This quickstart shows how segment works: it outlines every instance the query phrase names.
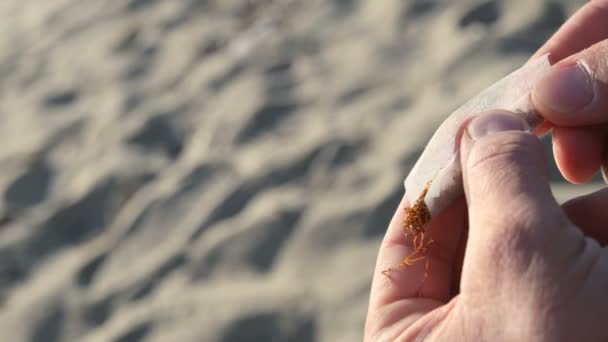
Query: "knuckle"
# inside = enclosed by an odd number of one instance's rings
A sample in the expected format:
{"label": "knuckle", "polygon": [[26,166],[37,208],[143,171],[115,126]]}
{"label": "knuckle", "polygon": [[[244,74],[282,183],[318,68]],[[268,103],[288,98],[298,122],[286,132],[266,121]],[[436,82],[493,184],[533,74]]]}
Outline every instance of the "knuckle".
{"label": "knuckle", "polygon": [[537,226],[539,223],[533,210],[530,210],[529,205],[523,201],[518,199],[513,199],[505,204],[505,208],[500,212],[485,216],[482,224],[485,229],[490,232],[487,243],[495,247],[502,246],[506,244],[514,247],[522,245],[522,242],[529,239],[529,233],[534,233],[534,229],[530,228]]}
{"label": "knuckle", "polygon": [[581,61],[585,66],[588,70],[592,79],[603,83],[608,81],[608,39],[598,43],[587,50],[582,52],[582,57]]}
{"label": "knuckle", "polygon": [[534,241],[530,227],[524,220],[509,220],[508,216],[500,215],[504,220],[500,221],[494,220],[482,222],[479,228],[487,231],[484,238],[483,254],[481,260],[485,260],[488,264],[487,267],[496,267],[499,269],[513,271],[513,267],[519,265],[527,265],[531,258],[530,252],[533,250]]}
{"label": "knuckle", "polygon": [[467,162],[467,167],[469,175],[477,179],[489,173],[494,177],[508,174],[514,164],[534,165],[542,154],[542,147],[538,138],[528,133],[516,132],[505,132],[484,138],[475,143],[470,152]]}
{"label": "knuckle", "polygon": [[561,227],[565,227],[566,222],[561,212],[554,210],[552,206],[541,206],[537,202],[523,196],[515,196],[504,203],[502,210],[490,214],[486,213],[478,216],[479,220],[477,228],[485,231],[484,242],[487,260],[500,263],[501,268],[513,271],[523,272],[534,256],[539,251],[545,250],[548,246],[552,244],[555,237],[546,231],[559,231]]}

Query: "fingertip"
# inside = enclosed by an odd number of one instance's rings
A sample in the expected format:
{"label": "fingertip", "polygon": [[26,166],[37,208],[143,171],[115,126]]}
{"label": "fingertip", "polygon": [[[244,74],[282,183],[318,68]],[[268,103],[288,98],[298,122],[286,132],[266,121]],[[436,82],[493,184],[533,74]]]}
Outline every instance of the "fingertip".
{"label": "fingertip", "polygon": [[608,37],[608,26],[604,25],[608,15],[608,2],[603,0],[596,0],[590,1],[575,13],[535,54],[533,58],[547,53],[551,53],[551,62],[558,61],[578,52]]}
{"label": "fingertip", "polygon": [[[513,113],[502,110],[497,110],[479,114],[477,117],[468,124],[462,135],[461,144],[461,164],[463,172],[465,193],[468,200],[471,200],[471,187],[480,187],[485,178],[492,179],[496,174],[504,172],[504,170],[490,170],[490,164],[495,160],[494,156],[503,153],[499,150],[525,144],[520,138],[509,137],[509,135],[525,132],[525,135],[532,137],[529,133],[530,129],[526,122]],[[514,140],[506,145],[502,143],[512,140]],[[476,175],[470,175],[473,171]]]}
{"label": "fingertip", "polygon": [[510,111],[502,110],[492,110],[486,112],[480,113],[472,119],[465,121],[460,129],[460,148],[462,169],[466,170],[468,166],[467,164],[469,155],[476,141],[496,133],[511,131],[530,131],[529,125],[523,120]]}
{"label": "fingertip", "polygon": [[584,63],[569,60],[552,67],[549,73],[536,83],[533,88],[531,98],[533,103],[539,112],[542,113],[544,118],[552,122],[559,124],[570,124],[581,119],[571,114],[581,112],[590,105],[594,98],[594,89],[589,69]]}
{"label": "fingertip", "polygon": [[605,223],[608,219],[608,212],[604,209],[608,200],[608,187],[592,193],[572,199],[562,205],[562,207],[566,214],[569,220],[582,230],[584,234],[598,241],[600,244],[605,245],[608,243],[608,230]]}
{"label": "fingertip", "polygon": [[601,166],[603,161],[604,139],[604,135],[599,128],[595,127],[576,128],[556,127],[553,130],[553,151],[556,163],[563,176],[569,181],[575,184],[580,184],[588,182],[596,173]]}
{"label": "fingertip", "polygon": [[608,39],[607,39],[563,60],[551,67],[550,71],[533,86],[531,93],[531,100],[538,113],[553,124],[564,127],[577,127],[601,124],[608,122],[607,112],[608,106],[608,87],[605,83],[608,79],[608,69],[605,68],[606,56],[608,49]]}

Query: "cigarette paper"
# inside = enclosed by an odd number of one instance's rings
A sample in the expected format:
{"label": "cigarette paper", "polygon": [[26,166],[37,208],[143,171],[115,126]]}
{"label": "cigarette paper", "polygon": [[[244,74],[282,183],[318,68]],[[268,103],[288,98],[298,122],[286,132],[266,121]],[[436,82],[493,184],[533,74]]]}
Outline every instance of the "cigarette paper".
{"label": "cigarette paper", "polygon": [[543,119],[534,111],[530,96],[533,85],[546,74],[550,68],[549,55],[547,54],[532,61],[491,86],[467,102],[450,115],[440,126],[432,137],[422,154],[405,180],[406,196],[411,204],[418,203],[423,200],[432,218],[463,194],[462,174],[459,153],[459,130],[463,123],[489,110],[500,109],[511,111],[520,115],[533,129],[542,123]]}

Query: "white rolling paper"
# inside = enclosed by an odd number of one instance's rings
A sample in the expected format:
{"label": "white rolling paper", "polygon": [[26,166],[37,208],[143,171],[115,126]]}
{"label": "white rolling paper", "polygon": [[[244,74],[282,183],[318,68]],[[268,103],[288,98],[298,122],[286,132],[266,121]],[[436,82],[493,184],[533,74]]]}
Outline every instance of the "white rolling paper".
{"label": "white rolling paper", "polygon": [[535,113],[531,102],[530,95],[533,85],[550,70],[549,55],[545,55],[530,62],[483,91],[452,113],[440,126],[432,137],[422,154],[405,180],[406,196],[412,205],[419,199],[426,187],[430,184],[424,202],[432,218],[456,199],[463,193],[461,169],[458,146],[459,130],[464,122],[486,111],[494,109],[504,109],[520,114],[533,129],[543,122],[541,117]]}

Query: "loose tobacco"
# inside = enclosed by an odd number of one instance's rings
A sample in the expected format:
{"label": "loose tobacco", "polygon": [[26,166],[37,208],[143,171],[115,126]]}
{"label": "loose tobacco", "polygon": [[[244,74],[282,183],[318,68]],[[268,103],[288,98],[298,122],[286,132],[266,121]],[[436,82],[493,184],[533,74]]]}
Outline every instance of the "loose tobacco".
{"label": "loose tobacco", "polygon": [[[432,182],[429,182],[416,201],[410,208],[406,208],[406,218],[403,223],[403,227],[405,231],[405,237],[412,239],[413,250],[401,263],[398,268],[400,270],[413,265],[421,261],[425,261],[425,266],[424,281],[428,276],[429,261],[426,254],[429,247],[434,241],[426,232],[426,226],[431,218],[430,212],[425,202],[425,197]],[[395,269],[391,268],[382,272],[385,276],[390,277],[389,273]]]}

